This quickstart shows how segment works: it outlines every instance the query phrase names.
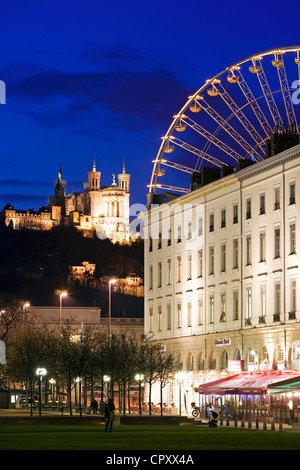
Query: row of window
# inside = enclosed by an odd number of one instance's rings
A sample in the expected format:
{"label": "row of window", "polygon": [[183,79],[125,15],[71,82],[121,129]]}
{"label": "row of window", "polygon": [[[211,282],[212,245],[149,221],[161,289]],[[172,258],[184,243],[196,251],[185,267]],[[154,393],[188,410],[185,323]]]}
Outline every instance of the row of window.
{"label": "row of window", "polygon": [[[264,215],[266,212],[266,199],[265,192],[261,192],[259,196],[259,215]],[[274,210],[280,209],[280,186],[276,186],[274,189]],[[295,204],[295,181],[291,181],[289,185],[289,205]],[[246,202],[246,208],[245,219],[252,219],[252,201],[251,197],[247,197]],[[213,211],[209,213],[209,232],[214,232],[215,228],[215,215]],[[233,217],[232,224],[238,224],[238,204],[236,201],[233,205]],[[221,210],[221,221],[220,228],[226,228],[226,209],[224,206]],[[175,235],[175,239],[178,244],[182,241],[182,227],[180,223],[177,227],[177,231]],[[199,217],[197,223],[197,235],[199,236],[203,235],[203,221],[202,217]],[[186,237],[189,241],[192,237],[192,221],[188,221]],[[158,235],[157,249],[162,249],[162,235],[161,231]],[[171,229],[170,227],[168,230],[167,246],[170,246],[172,242]],[[153,241],[151,237],[149,239],[149,252],[153,251]]]}
{"label": "row of window", "polygon": [[[207,355],[204,349],[199,351],[195,356],[195,360],[191,351],[186,355],[185,368],[187,371],[200,370],[205,370],[205,363],[208,369],[227,369],[228,354],[226,350],[220,351],[217,363],[216,352],[213,348]],[[264,346],[258,351],[251,348],[246,352],[248,370],[251,370],[251,366],[255,365],[264,361],[270,362],[270,358],[268,350],[266,346]],[[285,354],[284,350],[279,344],[274,351],[272,360],[273,370],[278,369],[278,364],[282,364],[284,362]],[[299,347],[297,343],[294,343],[291,348],[291,360],[295,361],[299,360]],[[234,354],[234,359],[241,360],[241,355],[240,350],[237,348]],[[183,361],[181,355],[178,358],[179,369],[182,370],[184,369]]]}
{"label": "row of window", "polygon": [[[259,262],[266,262],[266,229],[261,229],[259,233]],[[296,228],[295,221],[290,221],[289,228],[289,254],[296,254]],[[280,226],[275,226],[274,231],[274,244],[273,259],[280,258],[281,254]],[[239,243],[238,238],[234,238],[232,242],[232,269],[238,269],[239,263]],[[208,275],[215,275],[215,245],[210,245],[208,251]],[[246,236],[245,259],[245,265],[248,266],[252,265],[252,238],[250,234]],[[226,242],[222,242],[220,248],[220,272],[226,272],[227,266],[227,261]],[[198,249],[197,262],[197,277],[203,277],[203,249]],[[176,259],[176,282],[182,282],[182,259],[180,254]],[[166,263],[166,285],[171,285],[172,281],[172,261],[170,257]],[[191,280],[193,275],[192,262],[192,253],[187,253],[187,280]],[[158,261],[157,268],[157,288],[162,287],[162,261]],[[153,289],[153,265],[149,266],[149,289]]]}
{"label": "row of window", "polygon": [[[234,289],[232,293],[232,305],[229,310],[231,313],[231,318],[228,318],[227,309],[226,291],[220,292],[220,297],[218,317],[215,307],[215,294],[211,293],[208,297],[208,323],[213,324],[217,321],[222,322],[239,320],[239,293],[238,289]],[[203,298],[202,296],[198,298],[196,317],[192,309],[192,301],[188,299],[186,307],[186,319],[185,326],[190,327],[193,325],[202,325],[204,320],[203,315]],[[281,284],[279,280],[274,283],[274,305],[273,322],[280,322],[281,306]],[[265,323],[266,319],[266,301],[267,297],[266,290],[266,283],[260,283],[259,315],[258,319],[259,323]],[[292,320],[296,319],[296,278],[290,278],[290,293],[289,314],[288,319]],[[252,321],[252,313],[253,308],[252,301],[252,286],[247,286],[245,300],[245,325],[251,325]],[[176,328],[182,328],[182,302],[177,300],[176,307]],[[168,303],[166,309],[166,326],[167,330],[172,330],[172,308],[171,303]],[[163,327],[163,318],[162,305],[157,306],[157,331],[162,331]],[[153,332],[153,307],[149,307],[149,332]]]}

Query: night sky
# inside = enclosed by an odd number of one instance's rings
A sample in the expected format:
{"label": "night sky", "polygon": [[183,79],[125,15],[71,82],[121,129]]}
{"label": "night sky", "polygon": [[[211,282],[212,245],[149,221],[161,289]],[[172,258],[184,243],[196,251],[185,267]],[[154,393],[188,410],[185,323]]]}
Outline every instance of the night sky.
{"label": "night sky", "polygon": [[299,22],[300,8],[299,0],[281,1],[221,1],[165,0],[146,2],[142,0],[51,0],[13,0],[1,3],[0,52],[0,79],[6,83],[6,104],[0,106],[0,211],[7,202],[19,209],[38,208],[47,204],[47,196],[52,194],[61,162],[63,179],[67,179],[67,192],[81,191],[95,152],[97,169],[102,172],[101,185],[109,185],[112,181],[112,173],[121,173],[124,155],[127,172],[131,174],[131,203],[146,204],[147,185],[150,181],[153,160],[173,117],[188,99],[204,82],[229,66],[254,54],[275,48],[300,44]]}

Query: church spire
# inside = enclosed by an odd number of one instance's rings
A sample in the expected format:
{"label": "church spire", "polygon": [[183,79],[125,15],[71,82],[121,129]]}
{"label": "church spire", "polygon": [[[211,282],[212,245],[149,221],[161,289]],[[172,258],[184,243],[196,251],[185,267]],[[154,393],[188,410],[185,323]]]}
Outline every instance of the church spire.
{"label": "church spire", "polygon": [[123,166],[122,173],[120,174],[118,174],[118,184],[121,189],[125,190],[126,193],[129,194],[130,179],[130,175],[126,173],[125,162],[125,154],[123,157]]}
{"label": "church spire", "polygon": [[60,164],[60,169],[58,175],[59,182],[61,180],[62,176],[61,163]]}
{"label": "church spire", "polygon": [[96,171],[96,166],[95,153],[94,154],[94,158],[93,167],[93,171]]}

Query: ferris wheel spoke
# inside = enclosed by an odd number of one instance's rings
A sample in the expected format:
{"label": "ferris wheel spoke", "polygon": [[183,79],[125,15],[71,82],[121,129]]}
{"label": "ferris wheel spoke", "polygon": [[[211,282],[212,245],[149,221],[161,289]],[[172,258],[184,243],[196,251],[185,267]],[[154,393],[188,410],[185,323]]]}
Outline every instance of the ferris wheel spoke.
{"label": "ferris wheel spoke", "polygon": [[185,193],[187,193],[191,190],[188,188],[177,187],[175,186],[169,185],[157,183],[158,184],[150,184],[147,186],[151,191],[154,189],[163,189],[169,191],[173,191]]}
{"label": "ferris wheel spoke", "polygon": [[205,153],[199,149],[188,143],[181,140],[175,137],[172,141],[175,145],[179,146],[201,158],[218,167],[222,167],[224,163],[216,158]]}
{"label": "ferris wheel spoke", "polygon": [[282,53],[274,53],[274,59],[273,64],[277,69],[283,98],[285,106],[286,113],[289,126],[295,125],[298,133],[298,126],[294,108],[292,101],[289,87]]}
{"label": "ferris wheel spoke", "polygon": [[178,170],[191,174],[196,170],[184,165],[174,162],[162,158],[160,161],[160,164]]}
{"label": "ferris wheel spoke", "polygon": [[279,127],[283,127],[283,121],[280,114],[269,84],[261,62],[261,57],[257,56],[252,58],[253,67],[249,69],[252,73],[256,73],[258,80],[262,90],[264,96],[270,112],[275,125]]}
{"label": "ferris wheel spoke", "polygon": [[256,99],[250,87],[242,74],[240,70],[238,70],[239,77],[238,84],[252,110],[261,126],[267,137],[271,135],[273,131],[269,123]]}
{"label": "ferris wheel spoke", "polygon": [[[249,156],[253,157],[255,161],[260,161],[262,158],[256,151],[237,131],[219,114],[203,99],[201,100],[202,109],[206,111],[210,116],[213,119],[244,149]],[[205,106],[202,104],[205,103]]]}
{"label": "ferris wheel spoke", "polygon": [[222,88],[223,92],[220,94],[223,100],[246,130],[253,139],[262,152],[265,150],[262,148],[262,139],[261,137],[249,120],[242,111],[241,109],[235,102],[228,92],[224,88],[221,83],[220,86]]}
{"label": "ferris wheel spoke", "polygon": [[242,158],[241,155],[231,148],[226,144],[219,139],[190,118],[186,116],[182,117],[182,119],[183,123],[184,122],[191,128],[197,132],[209,141],[218,147],[226,153],[235,160],[237,161]]}

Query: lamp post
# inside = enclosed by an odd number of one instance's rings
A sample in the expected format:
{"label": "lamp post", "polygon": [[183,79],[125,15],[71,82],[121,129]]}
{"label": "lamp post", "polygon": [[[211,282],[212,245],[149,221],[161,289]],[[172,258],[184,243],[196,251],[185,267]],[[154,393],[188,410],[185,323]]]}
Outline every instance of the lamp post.
{"label": "lamp post", "polygon": [[49,381],[51,385],[52,395],[52,403],[54,407],[54,385],[56,384],[56,380],[53,378],[52,377]]}
{"label": "lamp post", "polygon": [[116,283],[117,280],[113,278],[109,280],[109,307],[108,324],[108,345],[110,348],[111,338],[111,285],[115,283]]}
{"label": "lamp post", "polygon": [[139,412],[140,416],[142,414],[141,405],[141,383],[144,379],[144,375],[142,374],[136,374],[135,376],[135,380],[138,381],[139,387]]}
{"label": "lamp post", "polygon": [[59,295],[60,299],[60,303],[59,318],[59,326],[60,336],[61,334],[61,330],[62,314],[62,297],[64,297],[68,295],[66,291],[58,290],[55,292]]}
{"label": "lamp post", "polygon": [[[82,387],[81,386],[82,382],[82,378],[78,376],[78,377],[75,378],[75,407],[77,407],[78,405],[80,416],[82,416],[81,396]],[[78,402],[77,399],[77,386],[78,388]]]}
{"label": "lamp post", "polygon": [[41,404],[42,392],[41,388],[43,376],[47,374],[47,370],[44,368],[37,368],[36,371],[37,376],[38,374],[39,380],[39,415],[41,418]]}
{"label": "lamp post", "polygon": [[30,304],[29,302],[25,302],[22,306],[22,316],[23,322],[26,318],[26,314],[25,316],[26,310],[30,308]]}
{"label": "lamp post", "polygon": [[108,375],[105,375],[104,374],[103,379],[105,383],[105,398],[107,402],[108,400],[108,381],[109,383],[111,379]]}

